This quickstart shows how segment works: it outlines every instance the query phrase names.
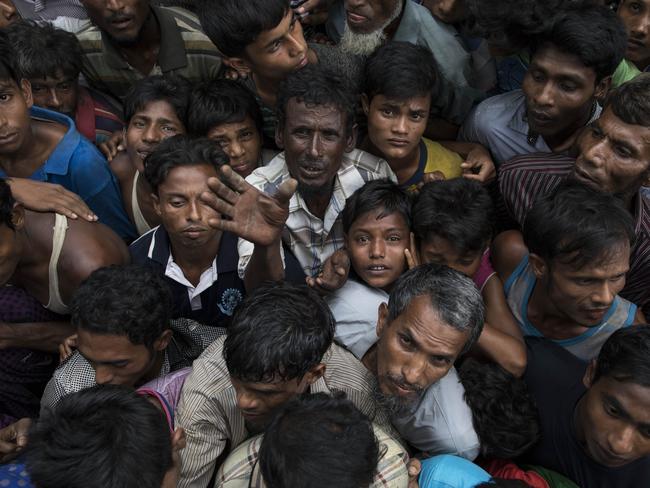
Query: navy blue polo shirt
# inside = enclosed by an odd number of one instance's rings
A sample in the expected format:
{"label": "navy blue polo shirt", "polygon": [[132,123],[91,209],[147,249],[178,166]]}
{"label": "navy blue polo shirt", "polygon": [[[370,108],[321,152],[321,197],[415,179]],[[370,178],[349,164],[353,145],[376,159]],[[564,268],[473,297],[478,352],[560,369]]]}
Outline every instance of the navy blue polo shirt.
{"label": "navy blue polo shirt", "polygon": [[144,234],[129,246],[132,263],[147,265],[163,274],[171,289],[173,297],[173,318],[188,318],[206,325],[223,327],[227,327],[235,308],[242,300],[245,294],[244,282],[238,276],[237,267],[238,263],[237,236],[227,232],[222,234],[218,253],[211,267],[202,274],[199,284],[195,287],[187,281],[179,267],[173,260],[168,233],[161,225]]}

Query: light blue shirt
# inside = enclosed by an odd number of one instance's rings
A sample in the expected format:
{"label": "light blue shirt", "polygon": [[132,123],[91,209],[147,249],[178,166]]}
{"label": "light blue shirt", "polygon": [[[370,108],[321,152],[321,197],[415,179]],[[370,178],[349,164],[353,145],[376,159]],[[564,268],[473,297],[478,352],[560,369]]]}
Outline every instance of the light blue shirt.
{"label": "light blue shirt", "polygon": [[422,461],[422,467],[419,478],[419,484],[420,488],[473,488],[482,483],[489,482],[491,477],[486,471],[473,463],[463,458],[450,455],[439,455]]}

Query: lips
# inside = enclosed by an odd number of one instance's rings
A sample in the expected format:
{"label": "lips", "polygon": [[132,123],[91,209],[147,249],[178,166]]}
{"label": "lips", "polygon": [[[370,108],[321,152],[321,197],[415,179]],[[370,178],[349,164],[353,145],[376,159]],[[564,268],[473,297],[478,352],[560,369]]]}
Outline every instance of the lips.
{"label": "lips", "polygon": [[370,273],[383,273],[390,270],[391,269],[384,265],[373,265],[366,268],[366,270]]}
{"label": "lips", "polygon": [[202,235],[205,231],[205,229],[203,228],[195,227],[191,227],[186,229],[182,230],[182,234],[183,234],[191,239],[196,239]]}
{"label": "lips", "polygon": [[325,171],[325,166],[320,163],[302,163],[299,168],[301,174],[307,178],[316,178],[321,176]]}
{"label": "lips", "polygon": [[114,27],[119,30],[122,30],[127,28],[131,25],[133,18],[134,17],[128,16],[120,16],[122,17],[117,17],[109,20],[110,25]]}
{"label": "lips", "polygon": [[388,143],[393,146],[398,147],[404,147],[409,145],[410,141],[403,139],[388,139]]}
{"label": "lips", "polygon": [[554,121],[554,117],[549,114],[545,112],[533,110],[528,110],[528,118],[533,121],[538,125],[546,125]]}
{"label": "lips", "polygon": [[628,49],[635,50],[645,48],[645,44],[646,43],[641,40],[636,39],[632,38],[628,38],[627,45]]}
{"label": "lips", "polygon": [[153,152],[153,148],[137,148],[136,150],[136,154],[144,161],[146,157],[152,153]]}
{"label": "lips", "polygon": [[588,174],[578,167],[574,167],[574,171],[573,172],[574,178],[585,184],[592,186],[599,186],[597,181]]}
{"label": "lips", "polygon": [[0,135],[0,145],[4,145],[9,144],[15,141],[18,135],[17,131],[16,133],[10,133],[2,135]]}
{"label": "lips", "polygon": [[349,11],[346,12],[348,22],[352,24],[361,24],[367,22],[368,18],[360,14]]}

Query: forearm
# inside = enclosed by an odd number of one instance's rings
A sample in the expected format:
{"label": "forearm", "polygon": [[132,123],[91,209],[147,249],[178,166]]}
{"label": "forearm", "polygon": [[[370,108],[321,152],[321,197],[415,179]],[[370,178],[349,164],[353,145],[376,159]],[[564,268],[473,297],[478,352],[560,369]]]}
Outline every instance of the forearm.
{"label": "forearm", "polygon": [[478,143],[459,141],[446,140],[442,141],[438,141],[442,146],[449,150],[457,153],[463,158],[467,158],[472,150],[483,147]]}
{"label": "forearm", "polygon": [[0,349],[12,347],[17,348],[24,348],[38,350],[48,352],[57,353],[59,344],[63,342],[65,338],[73,334],[75,329],[68,321],[62,321],[58,322],[26,323],[0,323]]}
{"label": "forearm", "polygon": [[253,253],[245,271],[244,282],[247,292],[251,292],[261,284],[266,281],[280,281],[284,279],[284,268],[281,253],[281,241],[278,240],[276,243],[266,246],[255,245]]}
{"label": "forearm", "polygon": [[523,342],[512,336],[492,326],[486,322],[480,337],[475,347],[478,351],[517,377],[521,377],[525,371],[526,365],[526,351]]}

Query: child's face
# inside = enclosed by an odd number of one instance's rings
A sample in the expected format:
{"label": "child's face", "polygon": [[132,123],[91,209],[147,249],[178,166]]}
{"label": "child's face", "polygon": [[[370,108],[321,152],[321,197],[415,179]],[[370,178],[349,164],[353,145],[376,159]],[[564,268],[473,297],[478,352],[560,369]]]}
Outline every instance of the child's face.
{"label": "child's face", "polygon": [[185,127],[178,117],[172,105],[164,100],[149,102],[143,109],[135,113],[129,122],[126,135],[127,145],[127,152],[132,163],[140,173],[144,173],[144,160],[156,147],[161,141],[172,136],[185,133]]}
{"label": "child's face", "polygon": [[224,152],[231,158],[229,163],[233,170],[243,177],[247,176],[259,165],[262,145],[261,136],[254,122],[249,115],[243,121],[221,124],[210,129],[207,134],[207,137],[219,143]]}
{"label": "child's face", "polygon": [[462,273],[471,278],[475,275],[479,268],[483,252],[472,253],[461,255],[455,247],[446,239],[435,236],[430,236],[427,240],[420,243],[419,250],[420,259],[422,263],[433,263],[447,266]]}
{"label": "child's face", "polygon": [[29,141],[31,130],[31,125],[29,109],[32,105],[32,99],[30,86],[28,81],[22,80],[19,86],[13,79],[2,79],[0,82],[0,155],[9,156],[15,154],[23,148]]}
{"label": "child's face", "polygon": [[368,118],[368,136],[370,140],[388,162],[401,160],[407,158],[412,157],[417,149],[426,128],[430,105],[430,95],[416,97],[403,101],[389,99],[382,95],[375,95],[370,102],[363,96],[363,106]]}
{"label": "child's face", "polygon": [[65,74],[60,71],[53,76],[48,76],[44,78],[38,78],[30,79],[32,93],[35,105],[65,114],[74,118],[77,107],[78,97],[78,84],[77,77],[73,77]]}
{"label": "child's face", "polygon": [[355,220],[346,236],[346,241],[351,260],[352,267],[360,278],[371,287],[388,290],[406,268],[405,251],[409,246],[410,238],[410,231],[402,215],[397,212],[378,218],[385,210],[381,208],[375,211],[365,213]]}

